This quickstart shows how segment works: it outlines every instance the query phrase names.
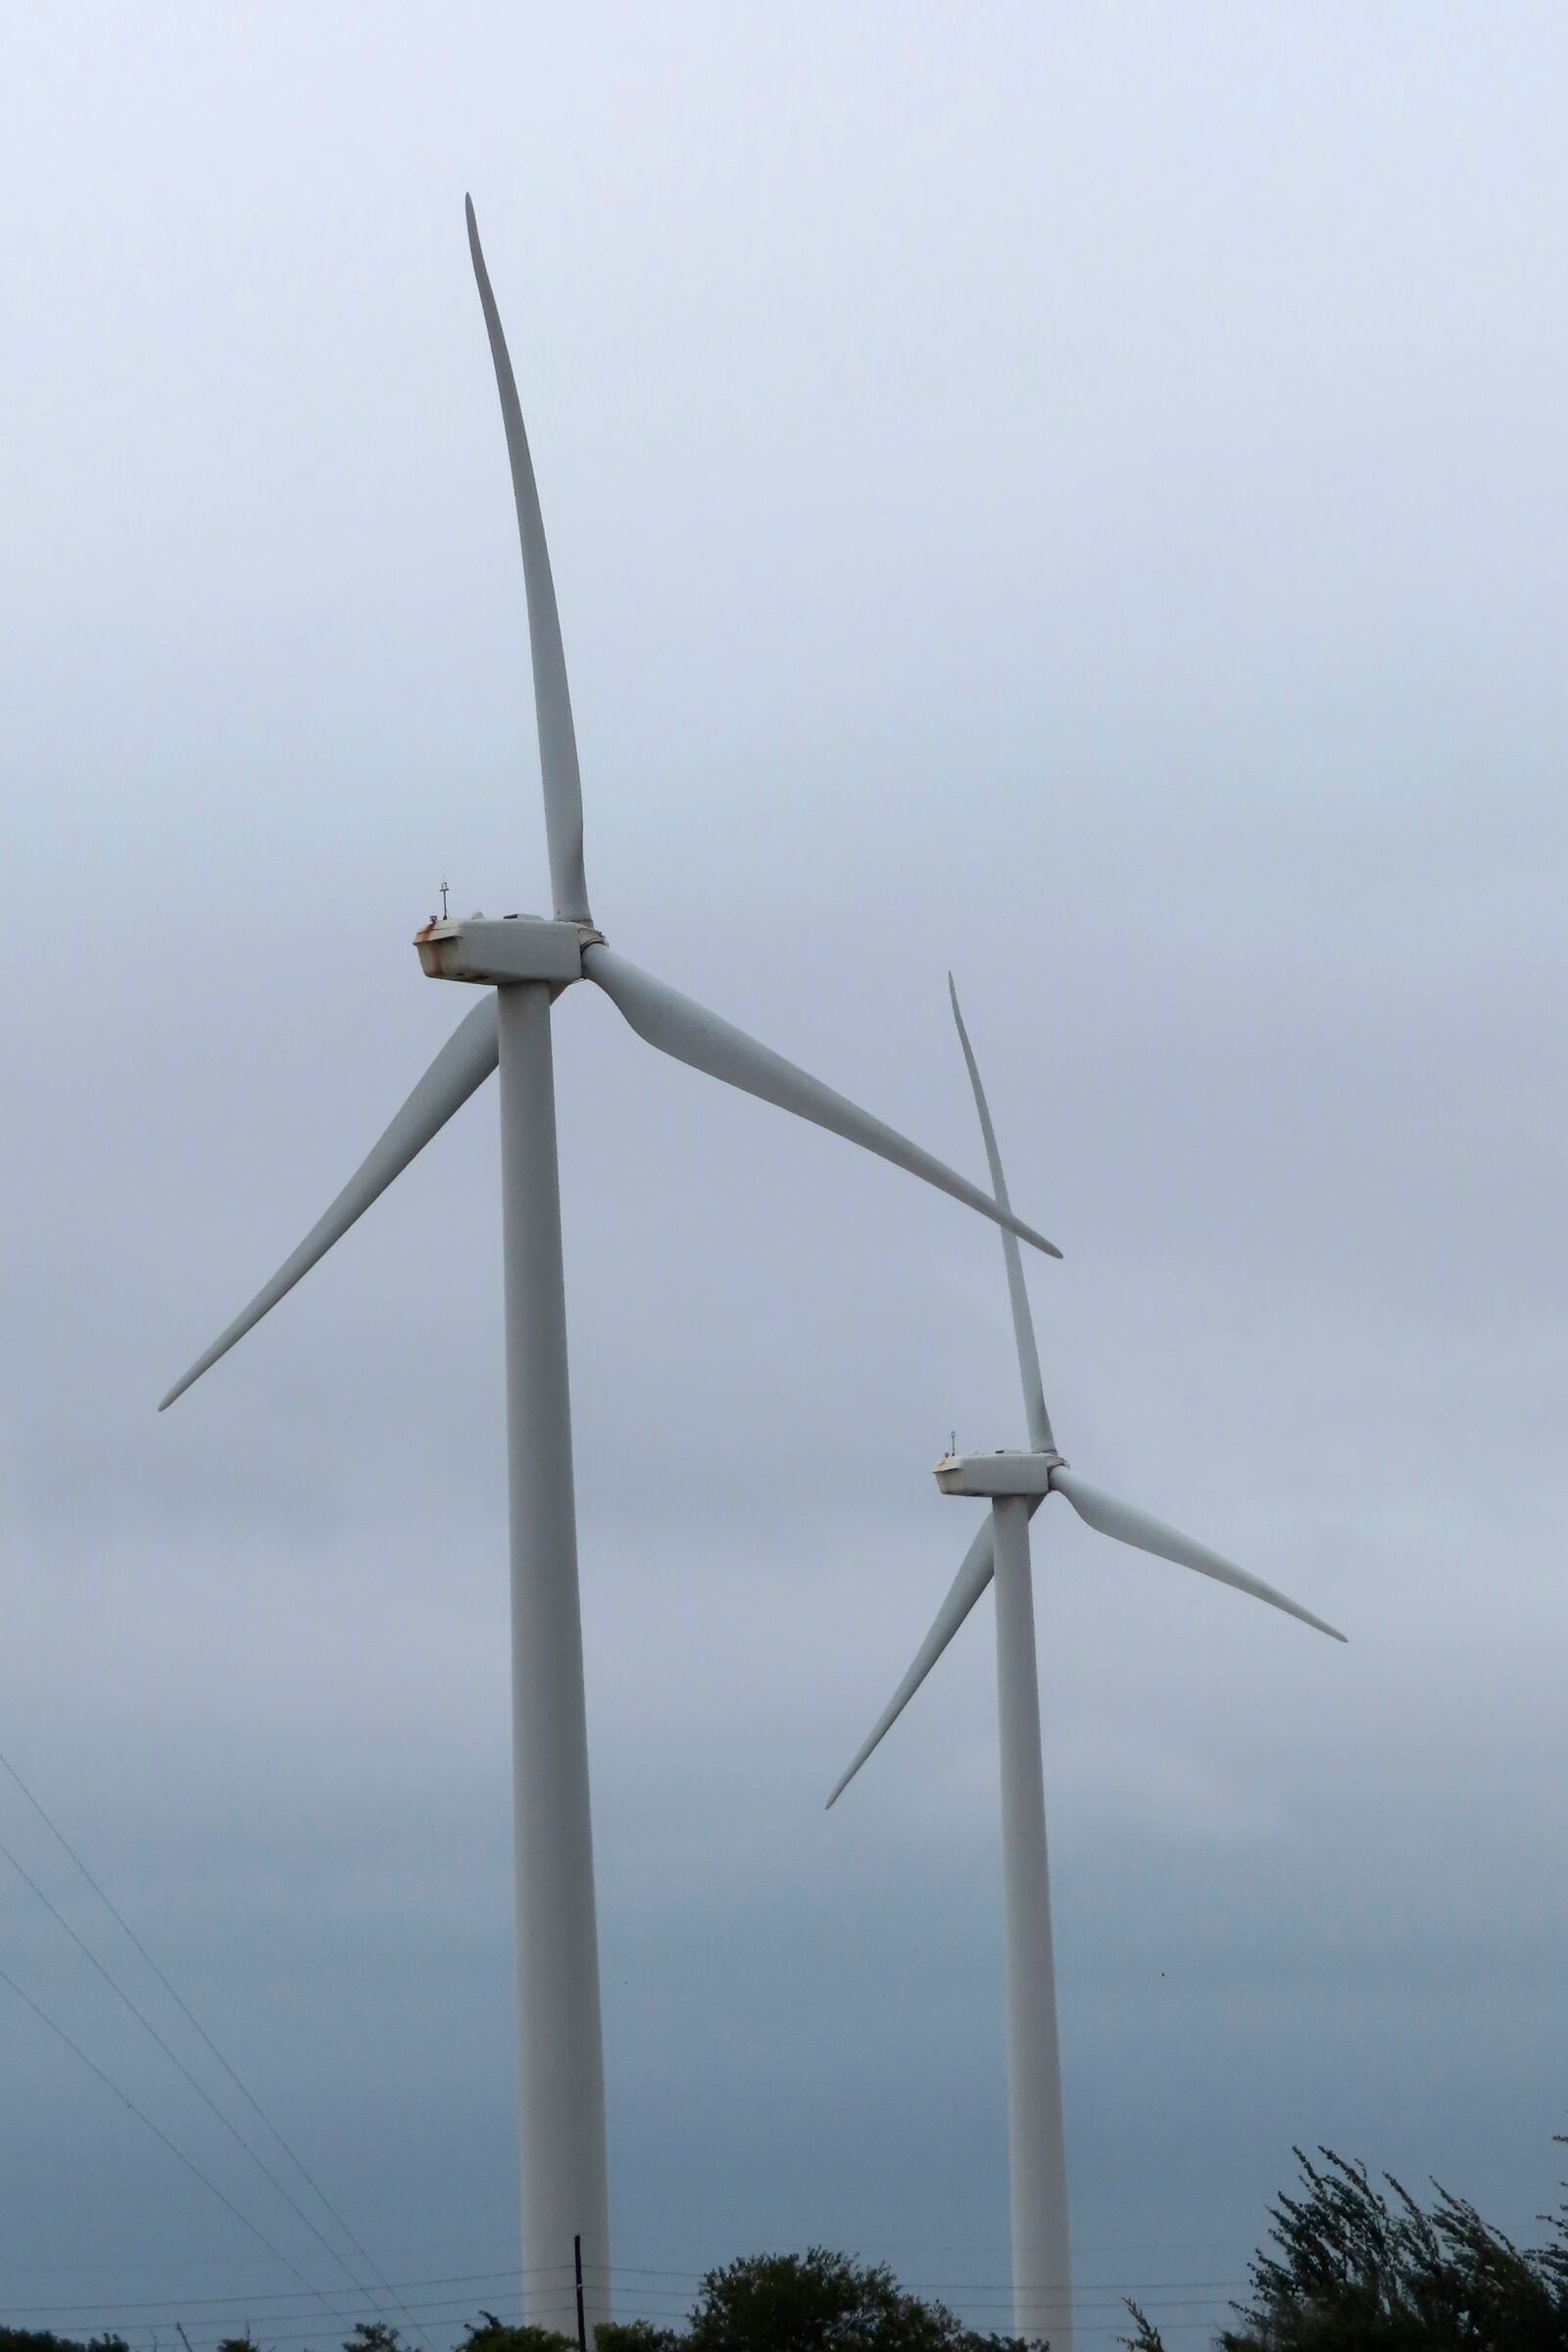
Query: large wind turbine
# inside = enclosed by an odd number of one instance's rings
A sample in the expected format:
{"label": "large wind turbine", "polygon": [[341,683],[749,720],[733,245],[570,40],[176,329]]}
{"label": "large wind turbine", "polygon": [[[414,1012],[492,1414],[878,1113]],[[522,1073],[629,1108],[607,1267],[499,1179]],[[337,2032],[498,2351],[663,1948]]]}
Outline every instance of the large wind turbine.
{"label": "large wind turbine", "polygon": [[643,1040],[683,1062],[848,1139],[941,1189],[1054,1256],[1055,1247],[943,1163],[804,1071],[609,949],[588,910],[578,761],[557,607],[532,466],[512,368],[469,201],[467,233],[497,381],[511,465],[525,584],[554,916],[431,922],[415,940],[425,974],[484,989],[344,1190],[278,1271],[162,1401],[166,1407],[250,1330],[353,1224],[499,1064],[512,1603],[520,2134],[525,2310],[559,2319],[575,2238],[581,2237],[590,2323],[608,2318],[610,2263],[602,2042],[550,1016],[554,998],[581,977],[595,982]]}
{"label": "large wind turbine", "polygon": [[[826,1802],[831,1807],[894,1724],[995,1575],[1004,1894],[1011,2241],[1015,2332],[1050,2338],[1052,2352],[1072,2352],[1069,2229],[1028,1521],[1049,1494],[1060,1493],[1092,1529],[1250,1593],[1341,1642],[1346,1637],[1274,1589],[1159,1521],[1102,1492],[1071,1469],[1056,1447],[1047,1407],[1021,1258],[1011,1231],[1002,1236],[1030,1444],[1028,1450],[946,1456],[936,1467],[941,1492],[986,1499],[992,1506],[908,1672]],[[969,1073],[998,1206],[1007,1212],[1008,1194],[986,1097],[950,974],[953,1009]]]}

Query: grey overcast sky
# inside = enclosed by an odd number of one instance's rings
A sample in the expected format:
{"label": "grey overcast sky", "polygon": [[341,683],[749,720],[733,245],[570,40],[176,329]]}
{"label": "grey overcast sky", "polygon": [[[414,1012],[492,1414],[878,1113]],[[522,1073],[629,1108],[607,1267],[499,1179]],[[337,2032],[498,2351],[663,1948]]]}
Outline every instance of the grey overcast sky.
{"label": "grey overcast sky", "polygon": [[[951,963],[986,1071],[1015,1199],[1068,1252],[1030,1268],[1064,1450],[1092,1475],[1230,1551],[1352,1637],[1346,1650],[1052,1511],[1037,1524],[1041,1635],[1078,2265],[1091,2346],[1109,2342],[1116,2289],[1136,2285],[1175,2346],[1203,2343],[1300,2140],[1438,2176],[1528,2236],[1565,2130],[1564,1324],[1568,17],[1551,5],[8,5],[0,13],[6,1151],[0,1157],[0,1741],[439,2342],[516,2285],[495,1102],[481,1097],[265,1329],[161,1421],[166,1386],[315,1219],[450,1026],[457,1008],[420,980],[409,937],[447,877],[460,909],[540,906],[545,895],[521,580],[462,197],[471,187],[510,327],[556,564],[577,710],[594,906],[612,941],[971,1170],[982,1165],[943,974]],[[590,990],[557,1024],[619,2295],[622,2311],[677,2309],[692,2275],[732,2251],[824,2240],[890,2261],[999,2321],[1006,2272],[995,1702],[989,1602],[831,1817],[824,1795],[911,1653],[969,1538],[929,1476],[951,1429],[978,1446],[1022,1435],[995,1237],[952,1202],[646,1052]],[[7,1988],[0,1984],[0,2302],[58,2323],[329,2344],[343,2332]],[[335,2275],[9,1867],[0,1864],[0,1949],[37,2000],[315,2282]],[[102,1921],[14,1787],[0,1774],[0,1838],[84,1934]]]}

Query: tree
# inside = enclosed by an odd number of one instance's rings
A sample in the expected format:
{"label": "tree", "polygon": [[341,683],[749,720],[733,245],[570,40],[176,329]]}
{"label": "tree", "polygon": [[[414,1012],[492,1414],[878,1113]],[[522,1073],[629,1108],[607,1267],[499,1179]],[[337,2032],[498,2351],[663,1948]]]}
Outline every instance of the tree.
{"label": "tree", "polygon": [[[52,2331],[11,2328],[0,2325],[0,2352],[85,2352],[85,2348],[77,2341],[60,2336]],[[125,2339],[117,2334],[106,2334],[93,2338],[92,2352],[130,2352]]]}
{"label": "tree", "polygon": [[711,2271],[704,2278],[685,2338],[674,2338],[691,2352],[1027,2352],[1023,2340],[975,2334],[945,2307],[905,2292],[886,2266],[862,2266],[847,2256],[814,2246],[804,2255],[756,2256]]}
{"label": "tree", "polygon": [[[1378,2186],[1364,2165],[1320,2148],[1318,2164],[1296,2150],[1301,2178],[1297,2194],[1282,2193],[1270,2213],[1269,2240],[1250,2265],[1251,2303],[1218,2338],[1220,2352],[1568,2352],[1568,2207],[1545,2221],[1551,2236],[1542,2249],[1521,2249],[1484,2219],[1474,2205],[1435,2183],[1432,2203],[1425,2208],[1391,2175]],[[1138,2333],[1121,2339],[1130,2352],[1164,2352],[1158,2332],[1135,2305],[1129,2304]]]}
{"label": "tree", "polygon": [[[344,2341],[343,2352],[404,2352],[400,2331],[394,2325],[378,2319],[373,2321],[358,2323],[350,2338]],[[249,2339],[238,2339],[242,2343]]]}
{"label": "tree", "polygon": [[1223,2352],[1314,2352],[1330,2345],[1343,2352],[1568,2352],[1568,2250],[1561,2214],[1550,2224],[1556,2245],[1523,2251],[1485,2220],[1473,2204],[1435,2183],[1433,2203],[1425,2210],[1392,2175],[1377,2187],[1364,2166],[1322,2149],[1320,2167],[1296,2150],[1304,2194],[1282,2195],[1269,2218],[1275,2251],[1262,2251],[1251,2264],[1252,2306],[1242,2315],[1244,2326],[1221,2333]]}
{"label": "tree", "polygon": [[1163,2341],[1159,2332],[1136,2302],[1129,2298],[1126,2305],[1134,2323],[1134,2335],[1121,2337],[1119,2341],[1125,2352],[1164,2352]]}
{"label": "tree", "polygon": [[[577,2352],[576,2335],[567,2336],[536,2325],[509,2324],[488,2311],[482,2311],[478,2320],[471,2323],[459,2352]],[[345,2352],[353,2352],[353,2347],[345,2347]]]}

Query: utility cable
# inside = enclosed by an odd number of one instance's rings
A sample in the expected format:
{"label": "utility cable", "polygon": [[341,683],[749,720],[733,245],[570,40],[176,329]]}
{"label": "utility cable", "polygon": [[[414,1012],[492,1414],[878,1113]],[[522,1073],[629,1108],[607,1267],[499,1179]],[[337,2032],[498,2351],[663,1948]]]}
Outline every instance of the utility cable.
{"label": "utility cable", "polygon": [[[193,2310],[244,2305],[259,2306],[300,2299],[300,2290],[255,2290],[209,2296],[185,2294],[102,2301],[23,2305],[8,2302],[7,2309],[17,2315],[47,2315],[76,2312]],[[1147,2292],[1166,2297],[1233,2292],[1248,2285],[1247,2279],[1181,2278],[1079,2281],[1074,2290],[1078,2296],[1118,2298],[1127,2293]],[[451,2286],[515,2297],[523,2274],[518,2264],[479,2273],[429,2275],[391,2283],[390,2292],[415,2294],[419,2290]],[[627,2264],[599,2265],[585,2259],[583,2272],[607,2277],[630,2298],[661,2295],[683,2299],[678,2289],[643,2288],[636,2281],[650,2278],[688,2279],[694,2292],[705,2274]],[[1010,2296],[1010,2281],[1000,2277],[981,2280],[958,2281],[900,2280],[902,2287],[939,2292],[972,2291],[990,2297]],[[573,2273],[572,2260],[529,2267],[528,2277],[535,2279]],[[420,2294],[419,2309],[431,2309],[431,2298]]]}
{"label": "utility cable", "polygon": [[89,2056],[12,1977],[0,1968],[0,1981],[24,2004],[165,2146],[211,2192],[256,2240],[319,2301],[329,2318],[340,2323],[346,2316],[335,2309],[323,2289],[315,2285],[298,2268],[195,2163]]}
{"label": "utility cable", "polygon": [[[419,2335],[429,2352],[429,2340],[386,2279],[372,2257],[362,2244],[310,2172],[199,2021],[122,1913],[111,1899],[86,1864],[5,1755],[0,1752],[0,1766],[86,1882],[101,1903],[118,1925],[244,2100],[257,2116],[368,2270],[382,2291],[387,2294]],[[242,2138],[241,2143],[286,2200],[348,2277],[354,2278],[353,2272],[337,2250],[330,2245],[315,2223],[306,2216],[256,2152]],[[167,2051],[168,2046],[116,1984],[115,1988]],[[353,2279],[357,2290],[368,2294],[372,2291],[358,2279]],[[7,1856],[25,1879],[27,1875],[8,1852]],[[235,2131],[233,2125],[215,2108],[231,2132]],[[107,1977],[108,1973],[94,1957],[94,1965]],[[62,1921],[76,1941],[81,1942],[67,1923]],[[210,2106],[214,2104],[203,2089],[201,2094]],[[47,1904],[49,1898],[40,1896]],[[28,1877],[27,1884],[35,1885]]]}
{"label": "utility cable", "polygon": [[9,1848],[0,1840],[0,1856],[9,1862],[71,1939],[268,2180],[344,2273],[356,2292],[373,2298],[373,2290],[360,2278],[275,2175],[137,2005]]}
{"label": "utility cable", "polygon": [[[7,2301],[6,2308],[13,2316],[34,2316],[79,2312],[93,2313],[132,2310],[164,2311],[169,2310],[196,2311],[220,2307],[258,2306],[300,2299],[300,2290],[258,2290],[210,2296],[184,2295],[28,2305]],[[517,2288],[497,2287],[494,2281],[520,2280],[522,2273],[514,2264],[508,2269],[474,2274],[455,2274],[399,2282],[396,2291],[446,2285],[479,2287],[485,2291],[516,2294]],[[574,2260],[551,2265],[531,2265],[531,2275],[575,2271]],[[281,2312],[279,2319],[297,2316]],[[313,2297],[317,2290],[306,2289]]]}
{"label": "utility cable", "polygon": [[[160,2315],[177,2311],[190,2315],[211,2313],[224,2306],[248,2308],[267,2321],[270,2334],[274,2325],[298,2331],[305,2328],[305,2314],[259,2309],[284,2296],[252,2295],[191,2299],[166,2298],[153,2303],[117,2302],[10,2307],[15,2318],[148,2310]],[[466,2295],[417,2299],[411,2308],[431,2319],[471,2308],[481,2295],[515,2307],[521,2299],[516,2285],[503,2291],[480,2284]],[[1154,2281],[1156,2291],[1150,2296],[1151,2309],[1171,2311],[1213,2308],[1214,2292],[1199,2293],[1200,2281]],[[1080,2290],[1075,2299],[1079,2311],[1118,2309],[1128,2293],[1150,2293],[1149,2282],[1132,2281],[1119,2284],[1101,2282],[1092,2290]],[[666,2307],[684,2300],[668,2294],[660,2297],[623,2284],[616,2299],[645,2312],[662,2303],[664,2317],[680,2316]],[[537,2293],[539,2302],[564,2308],[574,2298],[570,2280],[564,2278]],[[145,2336],[172,2323],[164,2315],[129,2323],[121,2332]],[[970,2303],[969,2310],[1010,2309],[1010,2289],[1004,2302]],[[1220,2281],[1220,2290],[1236,2290],[1242,2281]],[[479,2274],[475,2279],[493,2278],[500,2274]],[[404,2280],[403,2287],[416,2287],[420,2282]],[[464,2283],[462,2278],[431,2283]]]}

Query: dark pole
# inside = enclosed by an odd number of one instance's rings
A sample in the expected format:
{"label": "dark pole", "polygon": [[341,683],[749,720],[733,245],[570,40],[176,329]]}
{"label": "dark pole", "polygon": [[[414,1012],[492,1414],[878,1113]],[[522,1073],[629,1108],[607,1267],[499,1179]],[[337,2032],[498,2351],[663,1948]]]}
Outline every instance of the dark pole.
{"label": "dark pole", "polygon": [[582,2239],[580,2233],[574,2236],[574,2259],[577,2336],[579,2352],[589,2352],[585,2317],[584,2291],[582,2260]]}

